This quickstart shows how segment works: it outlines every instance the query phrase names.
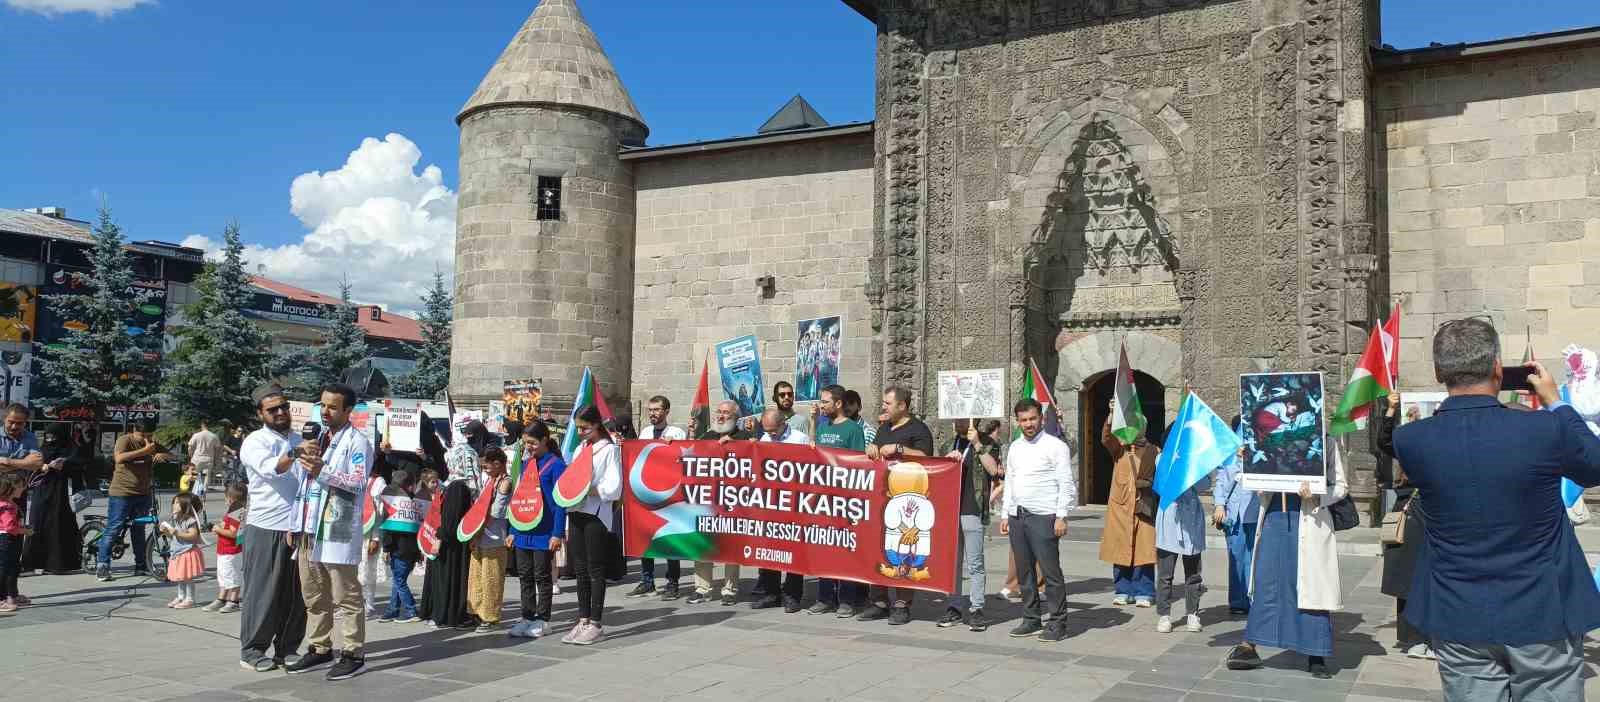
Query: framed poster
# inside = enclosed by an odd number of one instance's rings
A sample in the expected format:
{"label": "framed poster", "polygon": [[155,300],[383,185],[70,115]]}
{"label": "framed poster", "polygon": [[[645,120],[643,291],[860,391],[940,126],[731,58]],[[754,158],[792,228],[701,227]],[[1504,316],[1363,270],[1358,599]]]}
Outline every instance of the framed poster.
{"label": "framed poster", "polygon": [[715,351],[725,397],[739,405],[741,417],[757,415],[764,409],[765,404],[762,373],[757,339],[752,334],[717,343]]}
{"label": "framed poster", "polygon": [[526,425],[539,416],[542,394],[542,379],[535,378],[503,381],[503,389],[501,401],[504,409],[498,413],[503,415],[505,420],[514,421]]}
{"label": "framed poster", "polygon": [[961,419],[1002,417],[1006,416],[1005,404],[1004,368],[946,371],[938,372],[938,405],[941,419]]}
{"label": "framed poster", "polygon": [[1240,414],[1245,456],[1242,484],[1248,489],[1275,492],[1298,492],[1302,484],[1309,482],[1312,494],[1324,494],[1326,490],[1326,422],[1322,374],[1314,372],[1243,374],[1240,378]]}
{"label": "framed poster", "polygon": [[819,401],[821,389],[839,382],[842,328],[842,316],[833,316],[801,321],[797,323],[796,358],[794,383],[797,402]]}
{"label": "framed poster", "polygon": [[1401,393],[1400,414],[1399,421],[1401,425],[1414,421],[1432,417],[1442,402],[1448,397],[1448,393],[1442,392],[1408,392]]}

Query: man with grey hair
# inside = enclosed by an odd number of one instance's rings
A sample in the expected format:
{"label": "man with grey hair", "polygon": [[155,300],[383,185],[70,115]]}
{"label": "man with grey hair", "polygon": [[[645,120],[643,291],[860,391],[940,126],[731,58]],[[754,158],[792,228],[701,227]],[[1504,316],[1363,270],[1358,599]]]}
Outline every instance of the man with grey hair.
{"label": "man with grey hair", "polygon": [[1394,453],[1417,492],[1412,508],[1424,511],[1427,548],[1422,550],[1403,617],[1433,639],[1444,695],[1447,700],[1582,700],[1583,636],[1600,625],[1600,598],[1560,496],[1563,476],[1586,488],[1600,485],[1600,443],[1575,410],[1561,400],[1553,376],[1539,363],[1528,363],[1528,385],[1550,411],[1518,411],[1502,406],[1496,396],[1509,372],[1501,366],[1499,337],[1486,319],[1477,317],[1443,323],[1433,337],[1434,372],[1450,393],[1431,418],[1406,424],[1394,431]]}
{"label": "man with grey hair", "polygon": [[[750,605],[752,609],[762,609],[783,606],[787,614],[800,611],[802,602],[804,575],[799,573],[786,573],[774,569],[760,568],[758,572],[758,583],[763,593],[760,599]],[[757,441],[805,446],[810,444],[810,438],[800,431],[795,429],[781,410],[776,408],[768,408],[760,417],[762,431]]]}
{"label": "man with grey hair", "polygon": [[[700,440],[713,440],[725,443],[735,440],[748,439],[752,436],[738,429],[739,405],[731,400],[725,400],[717,404],[710,420],[710,426],[696,438]],[[694,567],[695,592],[685,599],[686,604],[698,604],[710,601],[715,583],[713,579],[713,561],[698,561]],[[733,606],[738,597],[740,565],[728,562],[724,565],[725,575],[720,599],[723,606]]]}

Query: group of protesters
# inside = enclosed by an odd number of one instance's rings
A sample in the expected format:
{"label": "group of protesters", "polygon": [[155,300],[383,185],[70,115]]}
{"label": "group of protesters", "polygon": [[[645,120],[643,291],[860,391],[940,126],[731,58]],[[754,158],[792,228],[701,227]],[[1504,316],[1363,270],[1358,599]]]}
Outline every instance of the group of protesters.
{"label": "group of protesters", "polygon": [[[646,401],[647,423],[638,430],[626,415],[607,420],[593,405],[579,409],[572,424],[594,470],[582,495],[563,509],[555,488],[567,467],[551,421],[510,422],[498,442],[480,421],[469,422],[449,447],[428,429],[416,451],[394,451],[386,440],[376,446],[349,422],[356,393],[338,383],[321,389],[321,426],[298,437],[290,426],[288,397],[274,386],[259,391],[254,402],[263,426],[246,437],[238,453],[248,482],[228,486],[228,511],[221,525],[203,525],[194,513],[199,499],[181,493],[162,529],[177,542],[168,576],[180,585],[174,608],[193,606],[192,580],[206,568],[196,548],[203,527],[218,535],[219,594],[210,611],[240,612],[241,665],[249,670],[301,673],[329,664],[327,679],[344,680],[363,670],[367,620],[492,631],[500,629],[506,573],[520,578],[512,637],[539,638],[558,629],[551,606],[564,567],[575,580],[576,612],[560,641],[584,647],[604,641],[607,590],[624,576],[618,503],[624,484],[621,443],[629,439],[775,442],[856,451],[891,463],[918,456],[948,456],[961,464],[959,574],[936,626],[987,629],[985,541],[993,521],[1009,542],[1010,572],[998,598],[1020,594],[1022,616],[1009,635],[1051,642],[1069,637],[1059,544],[1079,495],[1068,444],[1044,429],[1047,408],[1026,397],[1013,406],[1014,439],[1002,443],[999,421],[957,423],[954,439],[937,452],[932,429],[912,413],[913,395],[903,386],[884,389],[876,422],[863,419],[863,397],[836,384],[822,387],[811,412],[796,412],[794,387],[780,381],[760,417],[740,417],[736,402],[719,402],[705,421],[673,426],[670,400],[659,394]],[[1495,398],[1503,375],[1497,335],[1487,321],[1468,319],[1443,324],[1433,340],[1436,373],[1450,394],[1433,418],[1394,428],[1396,401],[1381,409],[1378,446],[1398,463],[1410,549],[1383,589],[1399,598],[1402,648],[1410,655],[1437,659],[1447,699],[1573,699],[1581,696],[1582,636],[1600,624],[1600,598],[1559,499],[1562,477],[1584,487],[1600,485],[1600,440],[1565,401],[1545,368],[1529,363],[1531,391],[1546,411],[1518,411]],[[1201,631],[1202,557],[1208,526],[1222,530],[1228,547],[1229,616],[1246,618],[1244,641],[1227,652],[1226,667],[1245,671],[1262,666],[1260,646],[1297,651],[1314,677],[1331,677],[1335,613],[1342,605],[1333,509],[1348,493],[1343,449],[1331,441],[1326,486],[1276,494],[1245,489],[1239,460],[1231,460],[1172,500],[1153,500],[1159,437],[1114,433],[1108,423],[1099,437],[1115,461],[1098,558],[1111,567],[1113,606],[1154,607],[1156,631]],[[811,606],[805,604],[804,573],[759,569],[748,606],[900,625],[911,623],[915,590],[817,577]],[[26,408],[11,407],[0,449],[0,612],[27,605],[17,586],[22,475],[49,466],[25,430]],[[660,584],[654,559],[641,558],[638,582],[625,596],[733,606],[742,599],[739,564],[694,562],[691,591],[684,593],[681,562],[667,559]],[[364,522],[363,504],[376,497],[438,502],[438,550],[424,559],[413,527],[385,525],[374,534]],[[513,484],[535,479],[546,507],[532,524],[507,519]],[[118,461],[144,461],[162,449],[136,439],[119,448]],[[382,572],[391,581],[387,608],[377,615],[373,589]],[[422,595],[414,598],[407,581],[425,563]],[[462,523],[479,500],[489,505],[482,523]],[[1185,617],[1173,618],[1174,597],[1181,587]],[[1214,507],[1207,514],[1199,496],[1209,489]]]}

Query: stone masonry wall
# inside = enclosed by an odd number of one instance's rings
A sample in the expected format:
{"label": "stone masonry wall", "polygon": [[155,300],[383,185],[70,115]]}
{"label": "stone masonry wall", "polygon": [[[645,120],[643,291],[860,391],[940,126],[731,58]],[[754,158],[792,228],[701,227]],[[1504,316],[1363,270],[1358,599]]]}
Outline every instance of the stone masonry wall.
{"label": "stone masonry wall", "polygon": [[[636,406],[658,393],[673,401],[673,423],[685,423],[701,365],[717,342],[752,333],[759,339],[766,391],[781,378],[793,382],[796,321],[837,314],[844,316],[841,382],[875,403],[874,392],[868,389],[869,334],[865,288],[868,252],[872,241],[872,143],[870,133],[685,156],[663,156],[624,162],[634,164],[637,184],[632,400]],[[767,275],[776,277],[775,294],[767,299],[756,288],[755,279]],[[713,403],[724,398],[712,357],[710,389]]]}
{"label": "stone masonry wall", "polygon": [[1530,341],[1539,358],[1552,365],[1570,342],[1600,349],[1600,123],[1600,46],[1386,71],[1378,75],[1379,116],[1386,134],[1387,223],[1392,291],[1403,299],[1401,389],[1435,390],[1430,339],[1439,322],[1487,313],[1500,331],[1505,360],[1518,361]]}

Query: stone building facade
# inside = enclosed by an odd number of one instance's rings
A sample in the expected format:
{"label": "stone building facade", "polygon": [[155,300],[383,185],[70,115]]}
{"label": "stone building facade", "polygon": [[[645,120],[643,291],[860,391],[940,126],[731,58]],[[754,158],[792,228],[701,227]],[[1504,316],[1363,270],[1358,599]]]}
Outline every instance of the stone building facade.
{"label": "stone building facade", "polygon": [[[583,365],[594,366],[614,403],[638,403],[659,392],[686,407],[702,361],[716,342],[750,332],[761,339],[768,384],[792,373],[795,321],[825,314],[845,315],[844,383],[869,397],[890,384],[915,389],[917,409],[930,412],[939,370],[1004,367],[1013,389],[1031,359],[1051,382],[1081,464],[1086,501],[1096,502],[1110,467],[1097,441],[1119,349],[1126,345],[1149,417],[1172,417],[1186,388],[1222,412],[1237,405],[1239,374],[1263,370],[1321,371],[1334,405],[1373,325],[1398,297],[1404,304],[1403,384],[1433,390],[1424,339],[1441,319],[1488,311],[1520,357],[1524,326],[1545,358],[1597,332],[1581,323],[1585,308],[1600,303],[1599,205],[1593,34],[1411,51],[1392,51],[1379,43],[1377,0],[844,0],[877,28],[876,118],[872,124],[805,129],[709,143],[641,148],[645,125],[571,0],[544,0],[464,111],[454,391],[469,401],[494,395],[501,378],[543,376],[549,396],[571,395]],[[568,188],[593,195],[556,220],[535,221],[533,175],[560,175]],[[1371,458],[1358,436],[1348,443],[1356,495],[1375,495]]]}

